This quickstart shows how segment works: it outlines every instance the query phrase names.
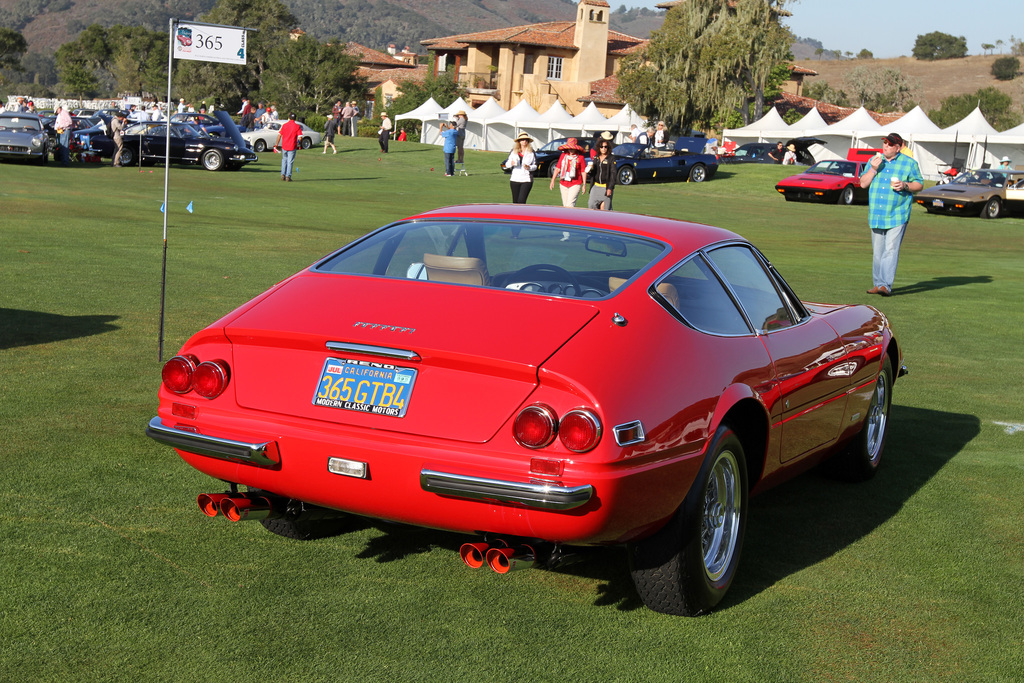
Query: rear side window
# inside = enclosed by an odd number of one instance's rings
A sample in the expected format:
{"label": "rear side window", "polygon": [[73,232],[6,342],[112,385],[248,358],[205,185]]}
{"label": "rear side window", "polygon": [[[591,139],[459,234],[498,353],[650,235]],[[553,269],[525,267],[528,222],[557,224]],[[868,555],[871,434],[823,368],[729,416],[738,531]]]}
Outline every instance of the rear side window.
{"label": "rear side window", "polygon": [[771,278],[759,260],[749,248],[738,244],[711,250],[708,254],[710,259],[729,284],[756,329],[767,331],[789,327],[795,324],[792,313],[781,297]]}
{"label": "rear side window", "polygon": [[681,317],[694,328],[708,333],[733,336],[751,334],[752,332],[732,299],[712,270],[700,255],[696,255],[675,269],[656,286],[656,291],[675,308]]}

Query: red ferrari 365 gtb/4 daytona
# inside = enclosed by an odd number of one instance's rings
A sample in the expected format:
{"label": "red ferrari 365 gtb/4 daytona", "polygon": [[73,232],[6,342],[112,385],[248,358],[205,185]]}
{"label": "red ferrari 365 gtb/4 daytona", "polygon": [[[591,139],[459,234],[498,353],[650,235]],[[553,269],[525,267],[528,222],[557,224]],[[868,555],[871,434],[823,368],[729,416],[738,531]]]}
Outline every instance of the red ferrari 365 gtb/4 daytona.
{"label": "red ferrari 365 gtb/4 daytona", "polygon": [[164,368],[158,416],[150,421],[146,434],[175,448],[188,464],[228,485],[198,498],[207,515],[260,521],[273,532],[299,539],[329,535],[345,515],[359,515],[473,535],[460,551],[467,565],[505,571],[532,566],[556,566],[570,557],[573,546],[626,544],[636,589],[649,608],[672,614],[697,615],[712,609],[727,591],[738,565],[751,495],[830,457],[853,480],[873,476],[882,456],[894,380],[903,371],[902,354],[884,316],[872,307],[802,303],[763,254],[738,235],[718,228],[645,216],[548,207],[498,205],[446,207],[384,226],[291,277],[196,334]]}

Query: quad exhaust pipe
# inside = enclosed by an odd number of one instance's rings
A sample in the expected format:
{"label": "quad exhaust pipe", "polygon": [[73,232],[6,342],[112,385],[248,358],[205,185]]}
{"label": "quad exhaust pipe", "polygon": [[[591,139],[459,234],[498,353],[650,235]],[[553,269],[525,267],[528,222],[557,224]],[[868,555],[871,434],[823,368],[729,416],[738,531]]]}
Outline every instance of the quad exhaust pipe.
{"label": "quad exhaust pipe", "polygon": [[274,519],[284,515],[284,499],[250,493],[202,493],[197,498],[197,503],[202,513],[212,518],[222,514],[231,521]]}
{"label": "quad exhaust pipe", "polygon": [[573,553],[567,553],[561,545],[542,542],[521,543],[514,545],[500,539],[492,541],[485,541],[463,544],[460,549],[460,557],[467,566],[475,569],[486,565],[498,574],[505,574],[515,571],[532,568],[544,568],[551,569],[571,563],[581,558]]}

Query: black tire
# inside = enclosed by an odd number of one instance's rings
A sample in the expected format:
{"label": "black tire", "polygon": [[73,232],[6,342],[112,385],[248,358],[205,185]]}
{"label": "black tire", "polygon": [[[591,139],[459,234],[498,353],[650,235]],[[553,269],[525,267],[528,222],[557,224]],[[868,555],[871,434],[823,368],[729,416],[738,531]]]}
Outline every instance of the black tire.
{"label": "black tire", "polygon": [[203,153],[201,158],[201,162],[204,168],[209,171],[219,171],[224,169],[225,165],[225,157],[219,150],[211,149]]}
{"label": "black tire", "polygon": [[301,140],[301,148],[305,150],[311,148],[312,144],[311,138],[307,137],[303,137]]}
{"label": "black tire", "polygon": [[863,428],[846,449],[836,456],[834,472],[840,479],[852,482],[860,482],[870,480],[878,470],[884,448],[893,388],[893,371],[890,359],[886,356],[879,371]]}
{"label": "black tire", "polygon": [[557,168],[558,166],[556,162],[553,161],[548,164],[547,171],[547,175],[552,178],[556,176],[557,172]]}
{"label": "black tire", "polygon": [[120,156],[120,162],[122,166],[132,166],[136,161],[136,154],[134,150],[128,147],[123,147]]}
{"label": "black tire", "polygon": [[748,492],[746,464],[743,447],[735,433],[725,424],[717,430],[708,449],[708,455],[683,503],[669,522],[651,537],[629,544],[630,571],[638,594],[651,610],[673,615],[697,616],[708,612],[721,601],[734,578],[739,561],[746,524]]}
{"label": "black tire", "polygon": [[840,191],[837,201],[838,204],[843,205],[852,205],[854,202],[854,189],[852,185],[849,185]]}
{"label": "black tire", "polygon": [[999,197],[993,196],[987,201],[982,210],[981,215],[983,218],[990,219],[997,219],[1003,216],[1003,210],[1002,203]]}
{"label": "black tire", "polygon": [[343,518],[319,520],[305,520],[286,517],[275,519],[267,519],[261,520],[261,524],[269,531],[277,535],[301,541],[314,540],[338,535],[345,532],[350,525],[350,520]]}
{"label": "black tire", "polygon": [[617,178],[618,184],[627,186],[636,183],[636,175],[634,167],[630,166],[624,166],[619,169]]}
{"label": "black tire", "polygon": [[706,165],[697,163],[691,168],[689,174],[689,181],[691,182],[700,183],[707,179],[708,175]]}
{"label": "black tire", "polygon": [[264,152],[267,148],[267,143],[262,139],[257,138],[253,144],[253,148],[254,152],[260,153]]}

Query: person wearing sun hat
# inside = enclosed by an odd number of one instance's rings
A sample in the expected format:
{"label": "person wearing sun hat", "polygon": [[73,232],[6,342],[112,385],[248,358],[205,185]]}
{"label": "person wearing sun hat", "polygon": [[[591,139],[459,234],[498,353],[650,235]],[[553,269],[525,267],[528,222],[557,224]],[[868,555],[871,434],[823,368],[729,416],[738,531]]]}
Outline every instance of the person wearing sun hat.
{"label": "person wearing sun hat", "polygon": [[786,149],[787,150],[784,155],[782,163],[784,165],[796,165],[796,148],[794,144],[789,144]]}
{"label": "person wearing sun hat", "polygon": [[910,216],[914,193],[923,189],[923,180],[918,163],[913,158],[900,153],[905,140],[897,133],[891,133],[882,138],[882,152],[872,157],[868,167],[860,177],[860,186],[869,190],[869,226],[871,233],[873,257],[873,287],[866,292],[890,297],[897,268],[900,248]]}
{"label": "person wearing sun hat", "polygon": [[532,188],[533,180],[532,174],[537,168],[536,158],[531,145],[533,139],[526,133],[522,132],[515,139],[514,145],[505,163],[505,169],[511,169],[510,185],[513,203],[525,204]]}
{"label": "person wearing sun hat", "polygon": [[584,155],[584,150],[578,143],[577,138],[569,138],[565,143],[557,148],[561,153],[556,163],[555,171],[551,178],[549,189],[554,189],[556,181],[559,182],[563,207],[574,207],[586,181],[586,161]]}
{"label": "person wearing sun hat", "polygon": [[1000,160],[1000,162],[997,168],[1001,169],[1010,170],[1012,169],[1012,162],[1009,156],[1003,156]]}

